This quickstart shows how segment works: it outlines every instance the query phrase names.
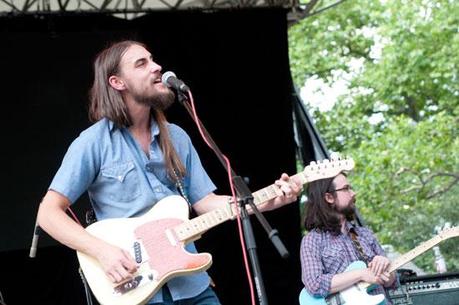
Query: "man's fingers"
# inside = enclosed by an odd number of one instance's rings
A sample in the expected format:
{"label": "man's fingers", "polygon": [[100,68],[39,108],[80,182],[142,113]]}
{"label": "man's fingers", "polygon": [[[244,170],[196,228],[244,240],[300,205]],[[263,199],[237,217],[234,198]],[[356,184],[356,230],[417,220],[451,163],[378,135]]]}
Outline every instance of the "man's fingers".
{"label": "man's fingers", "polygon": [[131,256],[129,252],[123,249],[123,253],[125,258],[122,260],[122,264],[126,269],[128,271],[131,273],[137,271],[137,266],[135,262]]}
{"label": "man's fingers", "polygon": [[387,282],[389,279],[388,275],[387,277],[383,272],[379,277],[381,278],[383,282]]}

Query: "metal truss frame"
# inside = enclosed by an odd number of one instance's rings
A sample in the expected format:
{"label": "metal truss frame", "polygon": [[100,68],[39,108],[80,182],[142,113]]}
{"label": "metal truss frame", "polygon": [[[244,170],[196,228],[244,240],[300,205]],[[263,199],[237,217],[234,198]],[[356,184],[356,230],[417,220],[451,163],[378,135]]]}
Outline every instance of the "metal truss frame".
{"label": "metal truss frame", "polygon": [[148,12],[166,10],[196,10],[209,11],[231,9],[264,8],[282,7],[290,11],[287,17],[290,25],[295,23],[302,19],[337,5],[346,0],[337,0],[334,4],[328,5],[330,1],[322,0],[211,0],[0,0],[0,16],[13,16],[29,14],[54,14],[77,13],[102,13],[113,14],[118,17],[131,19]]}

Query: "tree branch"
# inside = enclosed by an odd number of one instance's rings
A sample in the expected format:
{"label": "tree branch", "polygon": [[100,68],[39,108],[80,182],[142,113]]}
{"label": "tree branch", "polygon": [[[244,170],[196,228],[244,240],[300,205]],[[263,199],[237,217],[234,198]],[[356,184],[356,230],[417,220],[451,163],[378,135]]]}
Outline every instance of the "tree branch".
{"label": "tree branch", "polygon": [[447,192],[456,184],[459,182],[459,173],[440,172],[434,173],[424,178],[422,174],[409,168],[402,168],[394,174],[398,176],[406,172],[413,174],[419,180],[419,184],[410,186],[406,189],[401,191],[402,195],[414,191],[420,191],[426,188],[428,184],[432,182],[435,178],[440,177],[450,177],[454,178],[448,185],[444,187],[439,190],[426,195],[426,199],[431,199]]}

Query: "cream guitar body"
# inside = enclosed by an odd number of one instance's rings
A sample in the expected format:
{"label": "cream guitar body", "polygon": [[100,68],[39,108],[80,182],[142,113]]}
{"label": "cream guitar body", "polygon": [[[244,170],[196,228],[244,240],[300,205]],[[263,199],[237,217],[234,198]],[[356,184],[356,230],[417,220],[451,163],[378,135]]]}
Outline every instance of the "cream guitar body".
{"label": "cream guitar body", "polygon": [[212,262],[211,255],[207,253],[191,254],[184,249],[186,243],[180,240],[172,228],[176,227],[188,220],[188,206],[185,200],[179,196],[170,196],[160,201],[148,212],[141,217],[131,218],[109,219],[97,222],[87,227],[87,231],[109,243],[129,251],[139,264],[139,268],[133,280],[117,286],[111,282],[104,272],[97,260],[78,251],[77,254],[82,270],[97,300],[102,304],[118,305],[135,304],[144,304],[160,289],[163,284],[173,277],[205,270],[211,266]]}

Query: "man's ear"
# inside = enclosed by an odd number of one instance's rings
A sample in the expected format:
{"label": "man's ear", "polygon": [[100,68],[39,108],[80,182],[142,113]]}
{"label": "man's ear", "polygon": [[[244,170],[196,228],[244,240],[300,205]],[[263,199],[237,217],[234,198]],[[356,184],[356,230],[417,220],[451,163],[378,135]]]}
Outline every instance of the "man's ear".
{"label": "man's ear", "polygon": [[114,88],[116,90],[120,91],[126,89],[124,81],[117,76],[113,75],[108,78],[110,86]]}
{"label": "man's ear", "polygon": [[331,193],[327,192],[326,192],[324,196],[325,201],[330,204],[333,204],[335,200],[334,196]]}

